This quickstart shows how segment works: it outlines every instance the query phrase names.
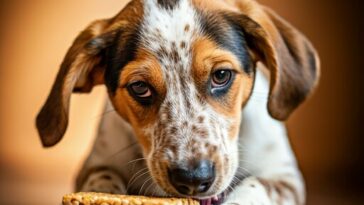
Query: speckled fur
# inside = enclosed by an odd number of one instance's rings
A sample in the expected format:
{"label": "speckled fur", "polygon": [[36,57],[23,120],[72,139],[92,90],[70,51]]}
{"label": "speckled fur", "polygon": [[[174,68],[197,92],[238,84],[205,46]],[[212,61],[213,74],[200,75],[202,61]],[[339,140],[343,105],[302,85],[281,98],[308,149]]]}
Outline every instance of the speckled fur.
{"label": "speckled fur", "polygon": [[[145,15],[142,27],[141,40],[142,47],[145,47],[158,56],[165,82],[168,86],[167,92],[158,114],[158,121],[148,127],[144,128],[146,136],[151,138],[152,148],[147,160],[152,176],[170,192],[178,194],[168,182],[165,175],[160,173],[165,173],[168,165],[179,164],[187,164],[196,159],[208,159],[214,162],[219,171],[216,182],[216,186],[206,193],[206,197],[217,192],[221,192],[226,189],[232,179],[237,168],[237,156],[230,153],[237,153],[237,147],[236,140],[230,140],[227,134],[233,120],[217,112],[207,103],[201,100],[192,76],[192,67],[191,63],[193,57],[192,44],[202,33],[195,10],[190,1],[182,0],[172,9],[160,9],[155,1],[147,1],[145,7]],[[212,154],[210,150],[216,150]],[[229,167],[224,171],[223,167]]]}

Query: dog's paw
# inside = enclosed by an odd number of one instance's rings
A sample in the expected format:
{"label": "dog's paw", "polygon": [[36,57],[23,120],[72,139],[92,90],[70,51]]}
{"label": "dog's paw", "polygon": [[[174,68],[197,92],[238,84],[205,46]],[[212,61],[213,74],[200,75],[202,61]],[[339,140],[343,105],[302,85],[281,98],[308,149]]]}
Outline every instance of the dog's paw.
{"label": "dog's paw", "polygon": [[226,202],[223,203],[223,205],[271,205],[271,202],[264,187],[262,185],[256,178],[252,177],[245,179],[243,183],[235,188],[234,191],[227,196]]}
{"label": "dog's paw", "polygon": [[98,192],[116,194],[126,194],[126,189],[124,184],[120,177],[115,173],[112,171],[104,170],[106,171],[95,172],[89,175],[88,179],[87,180],[83,185],[81,189],[82,192]]}

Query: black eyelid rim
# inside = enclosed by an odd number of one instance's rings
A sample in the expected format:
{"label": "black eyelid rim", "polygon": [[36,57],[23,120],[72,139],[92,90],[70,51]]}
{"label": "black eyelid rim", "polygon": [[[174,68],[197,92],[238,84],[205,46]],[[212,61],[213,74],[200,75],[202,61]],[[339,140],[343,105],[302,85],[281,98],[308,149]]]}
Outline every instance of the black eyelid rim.
{"label": "black eyelid rim", "polygon": [[211,75],[216,72],[219,71],[223,70],[228,71],[235,72],[233,73],[238,73],[240,72],[235,69],[230,67],[225,67],[221,66],[223,67],[215,67],[211,69]]}
{"label": "black eyelid rim", "polygon": [[141,80],[137,81],[134,81],[127,84],[129,86],[131,86],[137,83],[143,83],[149,87],[151,86],[146,82]]}
{"label": "black eyelid rim", "polygon": [[123,84],[125,85],[121,85],[118,87],[123,88],[127,88],[136,83],[141,82],[145,83],[147,86],[151,87],[153,86],[149,86],[151,85],[145,81],[141,80],[138,80],[130,82]]}

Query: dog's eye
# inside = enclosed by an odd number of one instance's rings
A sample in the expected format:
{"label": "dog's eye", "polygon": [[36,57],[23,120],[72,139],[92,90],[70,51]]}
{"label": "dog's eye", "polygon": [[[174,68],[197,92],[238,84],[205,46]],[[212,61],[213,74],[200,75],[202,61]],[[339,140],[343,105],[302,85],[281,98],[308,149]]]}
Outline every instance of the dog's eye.
{"label": "dog's eye", "polygon": [[129,85],[129,89],[132,93],[134,95],[137,97],[142,98],[148,98],[152,96],[152,93],[150,88],[147,83],[140,81],[133,83]]}
{"label": "dog's eye", "polygon": [[229,70],[216,70],[212,75],[212,88],[219,88],[223,87],[228,84],[231,79],[232,75],[232,72]]}

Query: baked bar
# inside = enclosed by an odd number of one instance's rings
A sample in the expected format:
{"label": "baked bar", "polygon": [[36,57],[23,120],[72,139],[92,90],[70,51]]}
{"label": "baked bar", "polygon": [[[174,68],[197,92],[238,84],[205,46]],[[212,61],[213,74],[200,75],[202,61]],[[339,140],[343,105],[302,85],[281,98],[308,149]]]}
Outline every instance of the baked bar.
{"label": "baked bar", "polygon": [[95,193],[82,192],[78,193],[74,193],[63,196],[63,205],[197,205],[201,204],[197,201],[190,199],[166,198],[157,198],[141,196],[116,195],[111,194],[99,193]]}

